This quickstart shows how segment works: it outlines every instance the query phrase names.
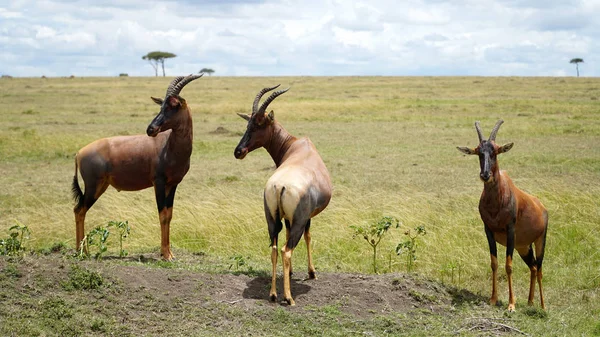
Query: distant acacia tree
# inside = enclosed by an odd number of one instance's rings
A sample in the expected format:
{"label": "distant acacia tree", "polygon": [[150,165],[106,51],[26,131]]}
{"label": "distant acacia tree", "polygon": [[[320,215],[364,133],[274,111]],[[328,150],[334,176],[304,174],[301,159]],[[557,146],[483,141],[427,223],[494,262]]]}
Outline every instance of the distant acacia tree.
{"label": "distant acacia tree", "polygon": [[172,53],[159,51],[154,51],[152,52],[147,53],[149,54],[143,56],[142,59],[146,60],[150,61],[149,62],[153,67],[155,71],[155,76],[158,76],[158,65],[160,64],[162,67],[163,78],[165,76],[164,65],[164,63],[165,59],[172,58],[176,57],[176,55]]}
{"label": "distant acacia tree", "polygon": [[198,72],[201,73],[207,73],[209,76],[216,71],[212,70],[214,69],[209,68],[203,68]]}
{"label": "distant acacia tree", "polygon": [[579,72],[578,65],[579,63],[583,63],[584,61],[583,59],[579,58],[574,58],[570,60],[571,65],[572,64],[576,64],[577,76],[578,78],[579,76]]}

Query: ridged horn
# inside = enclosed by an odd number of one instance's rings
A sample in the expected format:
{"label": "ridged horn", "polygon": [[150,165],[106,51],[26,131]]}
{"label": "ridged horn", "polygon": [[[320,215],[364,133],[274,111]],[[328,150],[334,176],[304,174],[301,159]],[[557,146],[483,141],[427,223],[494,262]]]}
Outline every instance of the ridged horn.
{"label": "ridged horn", "polygon": [[480,144],[484,139],[480,125],[480,122],[478,121],[475,122],[475,126],[478,136]]}
{"label": "ridged horn", "polygon": [[167,88],[166,95],[167,97],[171,95],[173,92],[176,84],[178,83],[186,77],[182,76],[179,76],[175,78],[174,78]]}
{"label": "ridged horn", "polygon": [[279,84],[273,87],[267,88],[262,89],[257,95],[253,103],[252,112],[252,114],[255,114],[257,111],[258,106],[260,98],[266,93],[279,87],[281,85]]}
{"label": "ridged horn", "polygon": [[488,141],[495,141],[496,135],[500,127],[503,123],[505,121],[501,120],[498,120],[495,125],[490,134]]}
{"label": "ridged horn", "polygon": [[[190,74],[189,76],[183,77],[176,83],[172,83],[172,90],[171,92],[167,91],[167,96],[174,95],[178,95],[185,86],[186,85],[190,82],[199,78],[203,76],[203,74]],[[168,87],[171,88],[171,85]]]}
{"label": "ridged horn", "polygon": [[282,94],[288,91],[291,88],[287,88],[287,89],[276,91],[271,94],[262,104],[260,108],[257,112],[258,113],[264,113],[269,104],[277,97]]}

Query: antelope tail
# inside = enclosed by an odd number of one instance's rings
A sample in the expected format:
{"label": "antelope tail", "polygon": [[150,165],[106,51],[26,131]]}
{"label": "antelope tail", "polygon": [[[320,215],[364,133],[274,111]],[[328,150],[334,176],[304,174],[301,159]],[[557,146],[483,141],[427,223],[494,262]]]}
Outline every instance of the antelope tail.
{"label": "antelope tail", "polygon": [[75,171],[71,188],[73,200],[77,203],[76,208],[77,209],[81,208],[83,205],[84,199],[84,195],[82,191],[78,182],[78,173],[77,154],[75,157]]}

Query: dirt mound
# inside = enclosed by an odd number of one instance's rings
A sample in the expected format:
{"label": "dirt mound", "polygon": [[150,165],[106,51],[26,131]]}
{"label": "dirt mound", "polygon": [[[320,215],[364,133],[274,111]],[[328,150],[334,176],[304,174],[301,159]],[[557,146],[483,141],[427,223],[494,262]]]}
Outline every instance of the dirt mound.
{"label": "dirt mound", "polygon": [[209,132],[209,134],[215,134],[226,135],[231,134],[231,131],[221,126],[219,126],[214,130]]}
{"label": "dirt mound", "polygon": [[[401,274],[369,275],[342,273],[317,273],[317,280],[303,280],[301,271],[293,274],[291,288],[297,305],[291,308],[283,301],[273,303],[268,300],[270,277],[267,273],[252,271],[246,274],[231,273],[224,264],[216,267],[206,256],[186,256],[173,263],[137,256],[121,260],[112,258],[101,261],[79,261],[58,252],[45,256],[28,256],[16,262],[0,258],[0,299],[8,300],[6,308],[11,308],[9,313],[0,312],[10,323],[3,332],[36,333],[18,328],[20,319],[35,322],[38,316],[27,316],[29,312],[49,311],[54,325],[47,327],[47,317],[41,316],[41,331],[57,332],[61,335],[89,333],[89,329],[102,335],[122,330],[128,332],[119,335],[161,335],[175,326],[182,336],[201,328],[212,332],[225,331],[229,334],[247,334],[246,326],[253,323],[260,332],[268,320],[291,320],[285,324],[299,325],[312,331],[315,318],[323,321],[318,324],[327,325],[329,319],[337,319],[342,332],[357,329],[389,331],[400,328],[399,317],[409,317],[410,324],[429,324],[410,318],[425,312],[437,321],[450,319],[452,308],[465,304],[470,307],[483,308],[484,298],[465,291],[460,291],[417,276]],[[282,278],[278,276],[278,297],[282,298]],[[90,328],[89,317],[97,317]]]}

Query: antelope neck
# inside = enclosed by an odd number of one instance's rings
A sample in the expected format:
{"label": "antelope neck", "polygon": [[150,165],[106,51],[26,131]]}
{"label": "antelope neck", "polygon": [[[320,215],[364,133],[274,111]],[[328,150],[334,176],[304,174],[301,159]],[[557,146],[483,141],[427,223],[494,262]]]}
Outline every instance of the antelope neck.
{"label": "antelope neck", "polygon": [[493,204],[502,205],[507,202],[507,198],[511,195],[506,193],[504,182],[502,180],[499,169],[496,164],[492,169],[493,182],[488,183],[484,183],[484,194],[487,200]]}
{"label": "antelope neck", "polygon": [[282,163],[285,155],[292,144],[297,138],[288,133],[279,123],[275,122],[273,128],[273,132],[268,142],[264,146],[268,153],[270,154],[276,165],[278,168]]}
{"label": "antelope neck", "polygon": [[192,150],[193,134],[193,126],[191,116],[188,116],[188,120],[182,122],[177,124],[177,126],[173,128],[168,140],[167,146],[170,153],[173,153],[177,157],[184,157],[188,158],[191,154]]}

